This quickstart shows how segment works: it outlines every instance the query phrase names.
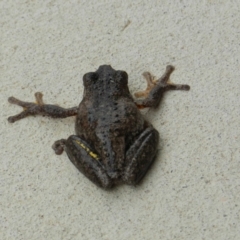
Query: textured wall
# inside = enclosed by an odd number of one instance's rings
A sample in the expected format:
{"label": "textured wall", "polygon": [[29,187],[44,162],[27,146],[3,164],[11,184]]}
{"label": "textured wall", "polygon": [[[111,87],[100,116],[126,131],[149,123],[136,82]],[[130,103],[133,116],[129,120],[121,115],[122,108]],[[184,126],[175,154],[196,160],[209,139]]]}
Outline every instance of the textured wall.
{"label": "textured wall", "polygon": [[[92,1],[21,1],[1,0],[0,5],[1,34],[0,83],[1,112],[0,117],[1,154],[0,177],[0,239],[134,239],[240,239],[240,194],[240,116],[239,107],[240,97],[239,50],[240,28],[240,1],[167,1],[163,0],[109,1],[104,0]],[[129,74],[129,86],[132,92],[145,88],[146,83],[140,74],[144,71],[150,71],[158,77],[162,74],[166,65],[171,63],[177,68],[171,78],[173,82],[191,84],[191,92],[171,92],[167,93],[159,109],[145,112],[146,116],[160,132],[161,142],[159,146],[160,151],[155,163],[139,187],[121,186],[108,193],[96,187],[74,168],[65,154],[57,157],[50,147],[54,141],[74,133],[74,118],[60,120],[41,117],[30,117],[13,124],[7,122],[7,117],[15,114],[21,109],[8,103],[7,98],[12,95],[23,100],[33,101],[35,91],[43,91],[45,102],[58,104],[67,107],[75,106],[81,101],[83,91],[82,80],[83,73],[96,70],[100,64],[110,64],[116,69],[126,70]]]}

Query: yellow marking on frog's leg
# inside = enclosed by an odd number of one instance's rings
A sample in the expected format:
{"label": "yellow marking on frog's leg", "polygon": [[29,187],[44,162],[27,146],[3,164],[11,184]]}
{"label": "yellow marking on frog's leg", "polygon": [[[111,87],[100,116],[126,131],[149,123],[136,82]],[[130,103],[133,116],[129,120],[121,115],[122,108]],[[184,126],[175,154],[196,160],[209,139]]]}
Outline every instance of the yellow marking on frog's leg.
{"label": "yellow marking on frog's leg", "polygon": [[74,141],[81,147],[92,157],[96,160],[99,160],[100,159],[98,155],[90,150],[89,148],[79,141],[77,140]]}

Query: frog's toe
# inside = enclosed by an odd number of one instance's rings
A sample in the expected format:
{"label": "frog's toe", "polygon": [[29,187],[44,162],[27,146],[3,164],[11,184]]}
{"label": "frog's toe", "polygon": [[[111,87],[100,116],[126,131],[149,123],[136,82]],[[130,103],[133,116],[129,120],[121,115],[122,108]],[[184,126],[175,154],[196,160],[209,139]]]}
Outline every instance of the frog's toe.
{"label": "frog's toe", "polygon": [[66,141],[65,139],[60,139],[62,140],[59,140],[53,143],[55,144],[52,145],[52,149],[55,151],[55,154],[60,155],[63,153],[64,149],[64,148]]}
{"label": "frog's toe", "polygon": [[17,102],[17,99],[12,96],[8,98],[8,102],[14,104]]}
{"label": "frog's toe", "polygon": [[8,117],[8,122],[10,123],[14,123],[14,122],[24,118],[30,115],[29,111],[25,110],[20,113],[16,115]]}
{"label": "frog's toe", "polygon": [[138,98],[147,98],[149,94],[149,93],[156,85],[156,80],[154,76],[149,72],[145,72],[142,74],[145,79],[146,79],[147,83],[147,88],[145,90],[134,93],[135,97]]}
{"label": "frog's toe", "polygon": [[171,65],[167,65],[166,68],[166,72],[169,72],[170,73],[174,71],[175,69],[175,67]]}
{"label": "frog's toe", "polygon": [[43,99],[43,94],[40,92],[36,92],[35,94],[35,98],[38,105],[43,105],[44,104]]}
{"label": "frog's toe", "polygon": [[8,98],[8,102],[12,104],[14,104],[22,107],[26,107],[30,104],[29,103],[22,101],[12,96]]}
{"label": "frog's toe", "polygon": [[11,117],[7,117],[9,118],[7,119],[9,123],[14,123],[16,121],[14,117],[15,116],[9,116]]}

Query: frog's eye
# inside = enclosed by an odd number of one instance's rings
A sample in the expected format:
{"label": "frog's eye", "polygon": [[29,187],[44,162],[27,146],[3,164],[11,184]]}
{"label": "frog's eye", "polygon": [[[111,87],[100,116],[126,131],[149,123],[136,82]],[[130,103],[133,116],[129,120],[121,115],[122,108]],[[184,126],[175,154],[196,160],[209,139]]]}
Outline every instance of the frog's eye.
{"label": "frog's eye", "polygon": [[95,72],[88,72],[90,73],[86,73],[83,77],[84,87],[85,85],[85,87],[95,83],[96,82],[98,78],[98,74]]}
{"label": "frog's eye", "polygon": [[118,71],[117,75],[119,76],[117,78],[120,83],[124,85],[127,85],[128,81],[128,74],[124,71]]}

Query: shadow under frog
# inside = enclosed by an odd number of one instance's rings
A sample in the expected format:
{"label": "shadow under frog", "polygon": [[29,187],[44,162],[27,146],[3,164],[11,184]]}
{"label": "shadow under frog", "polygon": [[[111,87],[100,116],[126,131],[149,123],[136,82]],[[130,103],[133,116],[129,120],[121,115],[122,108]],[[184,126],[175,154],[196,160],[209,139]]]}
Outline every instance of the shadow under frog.
{"label": "shadow under frog", "polygon": [[97,185],[103,188],[110,188],[118,184],[124,183],[132,185],[138,184],[145,174],[154,160],[156,155],[159,141],[159,132],[148,122],[144,118],[141,114],[139,109],[149,107],[157,107],[164,93],[169,90],[189,90],[190,86],[169,83],[169,78],[174,69],[174,66],[167,66],[165,72],[161,78],[157,80],[148,72],[143,73],[148,85],[146,90],[134,94],[138,98],[142,100],[134,100],[129,91],[128,84],[128,76],[125,71],[115,70],[109,65],[101,65],[96,72],[88,72],[83,76],[84,90],[83,98],[79,106],[67,109],[57,106],[43,103],[42,94],[38,92],[35,95],[36,103],[21,101],[11,96],[8,100],[11,103],[16,104],[24,108],[22,112],[14,116],[9,117],[8,121],[12,123],[16,121],[31,115],[38,115],[49,116],[53,118],[63,118],[71,116],[76,116],[76,120],[75,127],[76,135],[72,135],[67,139],[62,139],[55,142],[52,146],[56,154],[61,154],[64,150],[75,167],[89,179]]}

